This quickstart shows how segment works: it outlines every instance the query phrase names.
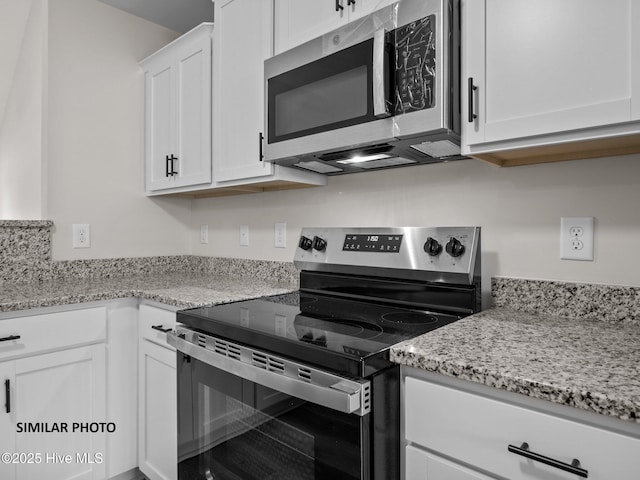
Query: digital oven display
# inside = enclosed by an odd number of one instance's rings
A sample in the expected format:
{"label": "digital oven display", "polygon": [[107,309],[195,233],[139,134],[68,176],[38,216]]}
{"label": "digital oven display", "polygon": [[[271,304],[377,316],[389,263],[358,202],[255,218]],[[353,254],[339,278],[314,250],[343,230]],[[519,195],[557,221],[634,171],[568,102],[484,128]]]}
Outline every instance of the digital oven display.
{"label": "digital oven display", "polygon": [[399,253],[403,237],[402,234],[395,235],[359,234],[346,234],[342,251],[384,252],[389,253]]}

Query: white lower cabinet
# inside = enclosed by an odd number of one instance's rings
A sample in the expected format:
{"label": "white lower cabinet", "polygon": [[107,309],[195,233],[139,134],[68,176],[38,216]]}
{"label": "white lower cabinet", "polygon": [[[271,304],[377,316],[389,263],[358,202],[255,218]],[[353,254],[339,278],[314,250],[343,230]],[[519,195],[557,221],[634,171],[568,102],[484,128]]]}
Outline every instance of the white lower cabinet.
{"label": "white lower cabinet", "polygon": [[67,311],[0,320],[0,364],[3,404],[0,414],[0,446],[3,456],[0,466],[0,477],[4,480],[18,480],[44,478],[55,480],[105,479],[107,426],[106,417],[106,357],[105,353],[106,313],[104,307]]}
{"label": "white lower cabinet", "polygon": [[[582,412],[560,414],[545,402],[539,402],[533,409],[516,400],[521,395],[499,392],[513,398],[499,399],[410,376],[404,378],[404,398],[403,407],[405,450],[405,479],[410,480],[458,480],[500,478],[515,480],[572,480],[578,478],[580,469],[591,480],[636,480],[640,471],[640,431],[635,431],[624,422]],[[573,464],[579,469],[572,473],[564,470]],[[542,457],[556,461],[556,466],[546,464]]]}
{"label": "white lower cabinet", "polygon": [[462,466],[433,454],[410,445],[405,446],[405,461],[406,480],[426,480],[435,479],[458,480],[489,480],[490,477],[474,472]]}
{"label": "white lower cabinet", "polygon": [[138,423],[139,427],[138,462],[139,469],[151,480],[177,480],[177,400],[176,377],[176,350],[165,342],[166,331],[175,328],[176,309],[168,309],[142,304],[139,310],[140,335],[139,340],[139,376]]}
{"label": "white lower cabinet", "polygon": [[107,393],[107,419],[116,425],[116,430],[107,435],[106,458],[106,479],[116,477],[120,480],[131,477],[137,473],[138,457],[137,453],[138,375],[137,369],[138,355],[138,299],[127,298],[110,301],[107,306]]}

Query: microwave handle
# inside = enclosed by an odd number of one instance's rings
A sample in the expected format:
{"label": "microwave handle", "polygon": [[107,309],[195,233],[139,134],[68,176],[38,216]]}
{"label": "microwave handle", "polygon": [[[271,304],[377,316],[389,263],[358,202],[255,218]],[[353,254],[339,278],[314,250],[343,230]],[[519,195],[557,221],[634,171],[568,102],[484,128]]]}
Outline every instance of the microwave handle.
{"label": "microwave handle", "polygon": [[375,31],[373,41],[373,104],[374,116],[378,118],[390,116],[389,105],[389,100],[387,97],[389,68],[387,55],[385,53],[385,29],[379,29]]}

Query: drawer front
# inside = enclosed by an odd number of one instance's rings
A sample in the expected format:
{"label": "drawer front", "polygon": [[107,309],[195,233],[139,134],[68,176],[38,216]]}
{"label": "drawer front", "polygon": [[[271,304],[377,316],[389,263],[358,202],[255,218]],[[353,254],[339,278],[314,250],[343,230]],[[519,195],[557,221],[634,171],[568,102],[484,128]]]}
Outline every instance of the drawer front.
{"label": "drawer front", "polygon": [[489,478],[466,468],[411,446],[406,446],[405,451],[405,480],[489,480]]}
{"label": "drawer front", "polygon": [[42,352],[62,349],[78,345],[106,341],[106,308],[101,306],[92,308],[51,313],[0,320],[0,339],[7,339],[0,342],[0,361],[12,358],[36,354]]}
{"label": "drawer front", "polygon": [[166,331],[175,329],[176,321],[176,315],[175,311],[155,307],[142,304],[139,311],[140,317],[140,334],[141,338],[148,340],[173,350],[173,347],[169,346],[166,341]]}
{"label": "drawer front", "polygon": [[407,440],[485,471],[514,480],[577,479],[576,475],[508,451],[508,445],[520,447],[525,441],[531,451],[570,465],[574,459],[579,459],[581,468],[588,470],[588,479],[615,480],[637,479],[640,471],[640,440],[551,415],[412,378],[405,378],[405,433]]}

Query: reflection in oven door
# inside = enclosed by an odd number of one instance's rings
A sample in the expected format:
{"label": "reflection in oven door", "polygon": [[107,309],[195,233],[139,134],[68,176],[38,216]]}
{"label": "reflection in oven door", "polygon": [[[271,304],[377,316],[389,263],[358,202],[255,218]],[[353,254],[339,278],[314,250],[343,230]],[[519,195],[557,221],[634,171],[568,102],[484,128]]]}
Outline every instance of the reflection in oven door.
{"label": "reflection in oven door", "polygon": [[290,396],[229,373],[178,352],[178,437],[178,470],[179,480],[205,479],[226,480],[307,480],[332,479],[362,480],[368,477],[368,414],[364,416],[343,413]]}

